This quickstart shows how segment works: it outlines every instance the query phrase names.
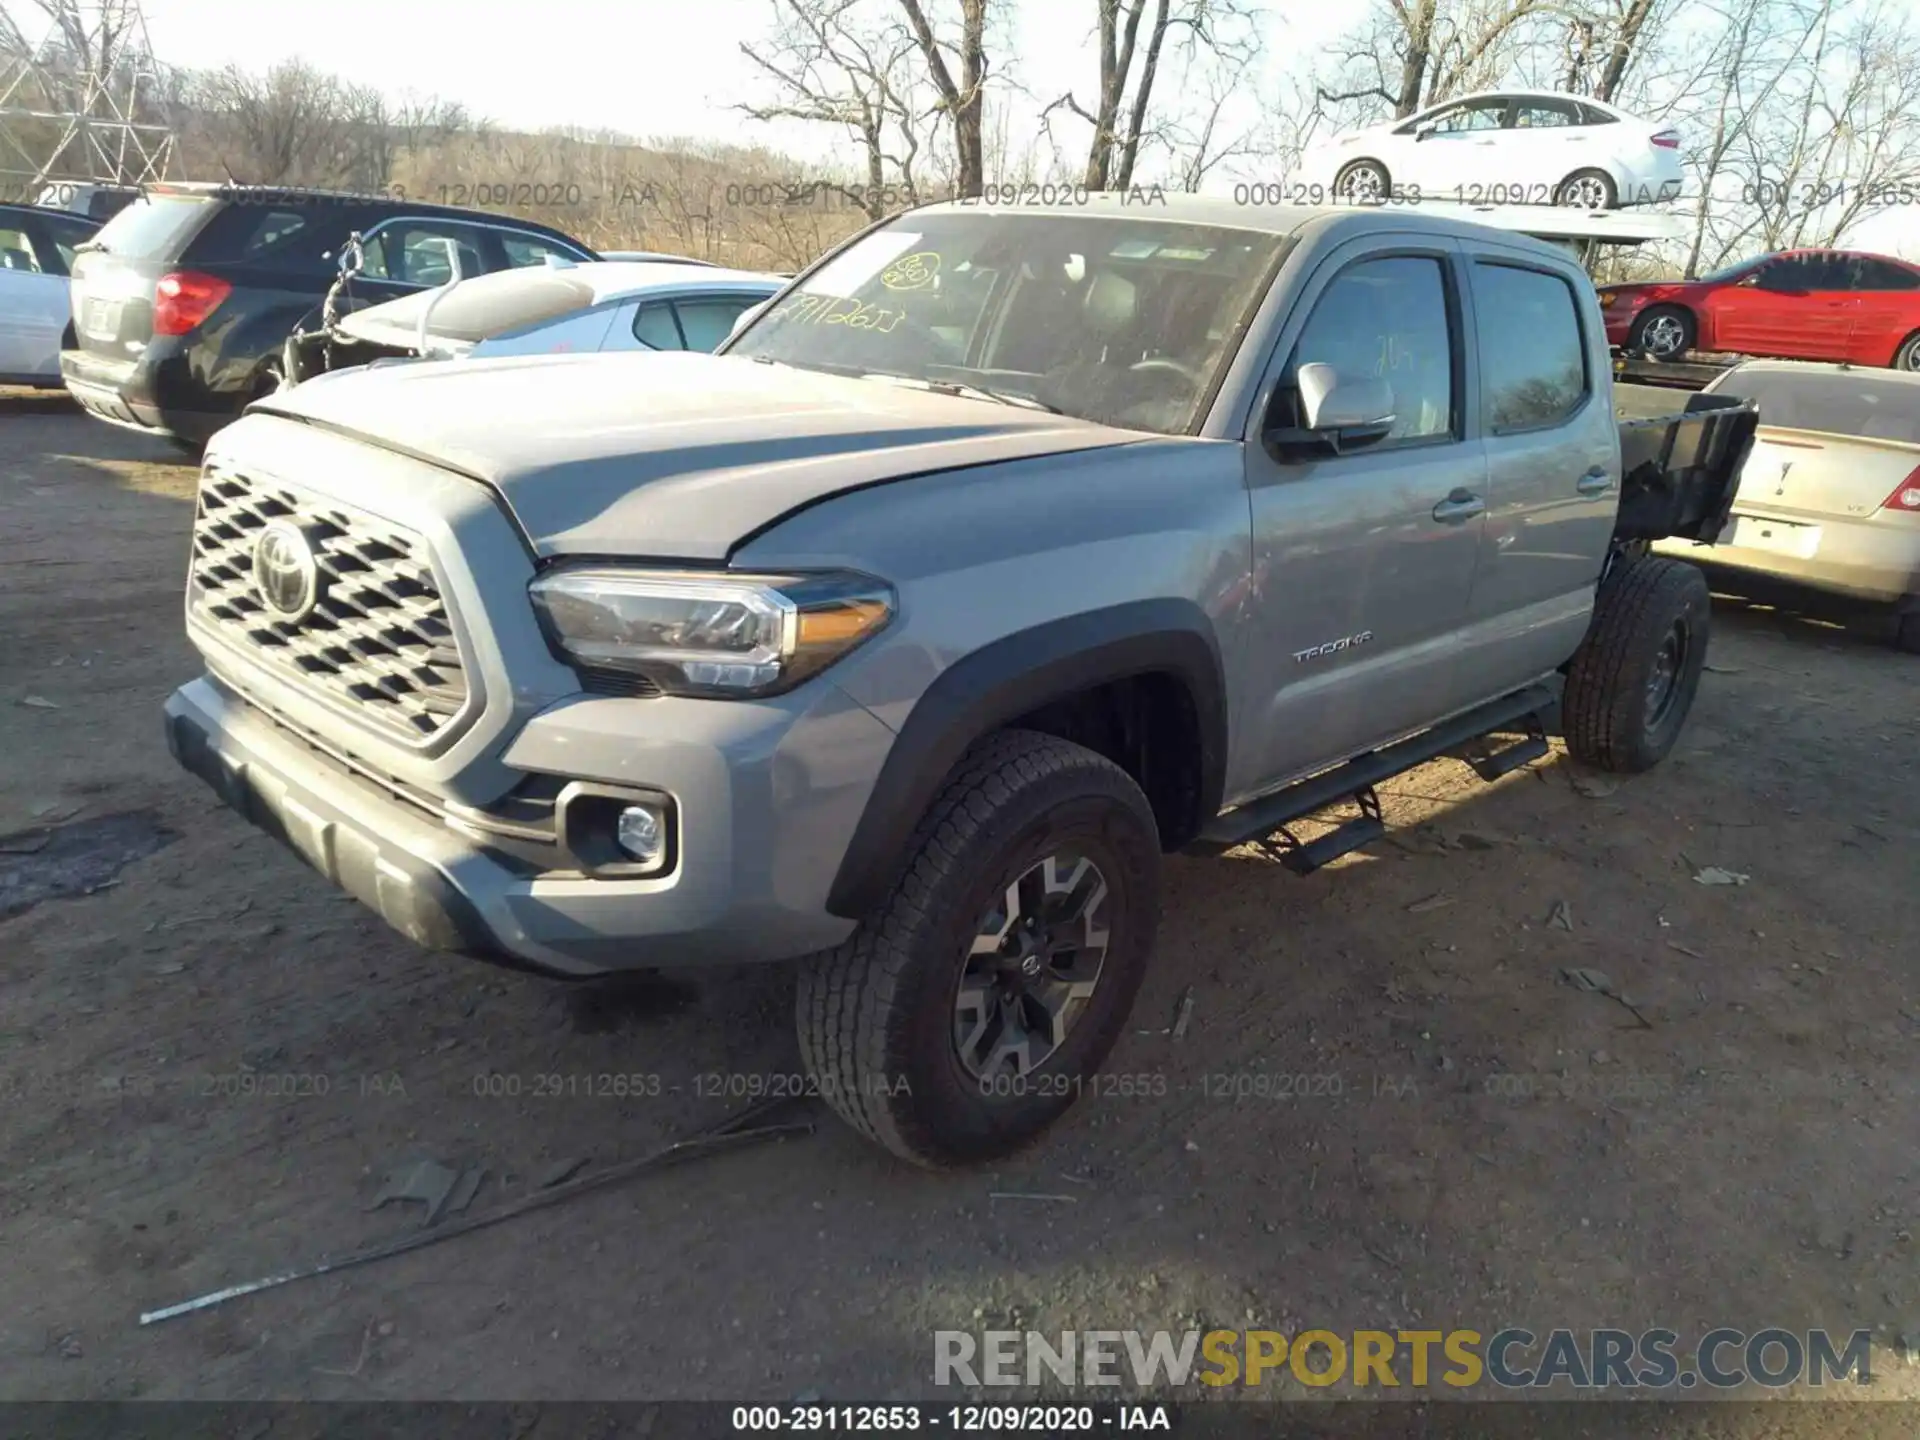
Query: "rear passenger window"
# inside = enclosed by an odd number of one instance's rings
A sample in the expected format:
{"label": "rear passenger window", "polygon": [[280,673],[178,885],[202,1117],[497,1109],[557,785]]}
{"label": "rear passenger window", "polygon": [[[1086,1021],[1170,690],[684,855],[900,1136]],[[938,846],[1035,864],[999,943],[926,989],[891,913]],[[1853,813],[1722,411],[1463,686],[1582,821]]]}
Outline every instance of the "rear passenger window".
{"label": "rear passenger window", "polygon": [[1483,262],[1475,263],[1475,307],[1480,318],[1480,356],[1487,423],[1494,434],[1544,428],[1560,424],[1582,405],[1589,391],[1584,340],[1574,288],[1556,275],[1511,265]]}
{"label": "rear passenger window", "polygon": [[692,351],[712,352],[726,339],[739,315],[756,302],[752,297],[716,298],[675,302],[675,308],[686,347]]}
{"label": "rear passenger window", "polygon": [[657,302],[644,305],[637,311],[633,325],[634,336],[645,347],[657,350],[679,350],[683,348],[681,335],[674,318],[671,305],[666,302]]}
{"label": "rear passenger window", "polygon": [[[1330,364],[1343,379],[1384,379],[1393,392],[1395,424],[1380,446],[1433,440],[1454,434],[1453,341],[1444,268],[1437,258],[1408,256],[1362,260],[1338,274],[1316,303],[1290,360],[1286,387],[1276,399],[1281,411],[1296,405],[1292,382],[1303,364]],[[1279,425],[1299,425],[1301,416],[1276,415]]]}

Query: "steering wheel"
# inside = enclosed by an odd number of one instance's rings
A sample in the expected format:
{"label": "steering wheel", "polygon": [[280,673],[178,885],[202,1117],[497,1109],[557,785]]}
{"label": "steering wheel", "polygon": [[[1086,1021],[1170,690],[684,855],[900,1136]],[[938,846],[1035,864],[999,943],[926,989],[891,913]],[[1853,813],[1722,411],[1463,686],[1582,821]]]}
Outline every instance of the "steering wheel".
{"label": "steering wheel", "polygon": [[1197,392],[1205,385],[1205,377],[1183,362],[1165,357],[1156,357],[1143,360],[1128,367],[1128,374],[1171,374],[1181,379]]}

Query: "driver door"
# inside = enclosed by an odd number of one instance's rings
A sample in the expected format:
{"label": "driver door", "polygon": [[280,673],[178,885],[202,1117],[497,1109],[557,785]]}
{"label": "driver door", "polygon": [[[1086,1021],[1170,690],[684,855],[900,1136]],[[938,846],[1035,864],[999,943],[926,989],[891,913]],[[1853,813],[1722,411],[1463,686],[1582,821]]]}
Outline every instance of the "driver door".
{"label": "driver door", "polygon": [[[1485,528],[1486,454],[1470,430],[1458,253],[1451,242],[1381,237],[1340,246],[1317,268],[1276,345],[1245,442],[1253,543],[1252,595],[1248,603],[1246,759],[1228,786],[1242,800],[1485,699],[1458,650]],[[1267,445],[1268,430],[1300,424],[1297,374],[1309,361],[1331,364],[1342,378],[1385,379],[1392,388],[1396,418],[1385,439],[1347,454],[1307,456]]]}
{"label": "driver door", "polygon": [[1852,321],[1852,293],[1835,273],[1840,269],[1825,255],[1806,253],[1784,256],[1769,262],[1739,284],[1715,289],[1708,301],[1715,347],[1735,352],[1789,358],[1842,358]]}

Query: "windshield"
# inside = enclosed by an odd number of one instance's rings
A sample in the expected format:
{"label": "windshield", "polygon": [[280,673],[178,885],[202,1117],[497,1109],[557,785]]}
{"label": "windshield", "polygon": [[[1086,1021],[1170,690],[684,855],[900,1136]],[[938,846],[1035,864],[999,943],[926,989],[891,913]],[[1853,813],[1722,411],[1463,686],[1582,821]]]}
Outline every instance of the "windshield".
{"label": "windshield", "polygon": [[179,258],[186,236],[208,212],[213,201],[198,195],[150,194],[134,199],[101,229],[94,240],[95,248],[124,258],[171,260]]}
{"label": "windshield", "polygon": [[1769,256],[1752,257],[1712,272],[1700,278],[1703,283],[1724,283],[1738,278],[1770,257]]}
{"label": "windshield", "polygon": [[443,293],[425,290],[360,312],[364,322],[415,329],[424,310],[433,304],[430,332],[439,337],[475,342],[592,306],[595,295],[591,283],[563,269],[530,268],[474,277]]}
{"label": "windshield", "polygon": [[1101,423],[1165,434],[1189,433],[1235,348],[1288,237],[1264,232],[1115,217],[951,213],[908,215],[854,243],[748,327],[727,353],[832,372],[900,379],[1037,406]]}

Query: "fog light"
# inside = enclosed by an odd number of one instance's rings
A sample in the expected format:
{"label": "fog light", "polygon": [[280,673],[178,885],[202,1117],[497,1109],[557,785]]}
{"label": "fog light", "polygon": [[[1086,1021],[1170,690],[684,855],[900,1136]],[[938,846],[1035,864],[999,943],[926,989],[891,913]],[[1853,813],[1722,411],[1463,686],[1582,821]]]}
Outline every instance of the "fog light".
{"label": "fog light", "polygon": [[622,809],[617,818],[615,834],[620,849],[637,864],[658,865],[664,856],[665,840],[664,816],[657,807],[646,805],[629,805]]}

